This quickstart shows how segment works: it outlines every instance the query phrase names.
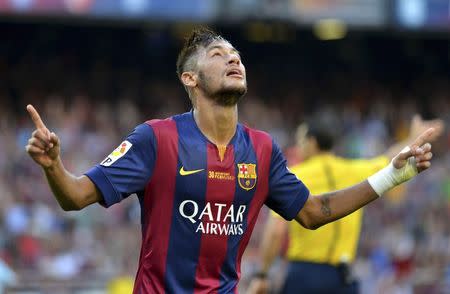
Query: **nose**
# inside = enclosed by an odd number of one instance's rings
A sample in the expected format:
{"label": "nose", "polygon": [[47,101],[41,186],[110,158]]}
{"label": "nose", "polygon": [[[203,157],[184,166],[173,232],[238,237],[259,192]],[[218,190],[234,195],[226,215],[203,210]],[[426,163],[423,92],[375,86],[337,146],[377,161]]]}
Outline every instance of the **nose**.
{"label": "nose", "polygon": [[239,65],[241,61],[240,60],[239,56],[236,54],[229,54],[230,57],[229,58],[228,63],[230,64],[234,64]]}

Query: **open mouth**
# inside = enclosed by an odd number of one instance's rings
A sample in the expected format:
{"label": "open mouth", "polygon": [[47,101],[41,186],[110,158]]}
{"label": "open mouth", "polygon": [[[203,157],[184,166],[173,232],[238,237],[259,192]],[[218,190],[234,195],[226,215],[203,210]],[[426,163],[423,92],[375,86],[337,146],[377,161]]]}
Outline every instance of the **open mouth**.
{"label": "open mouth", "polygon": [[232,69],[226,73],[226,76],[238,77],[242,78],[243,77],[242,72],[238,69]]}

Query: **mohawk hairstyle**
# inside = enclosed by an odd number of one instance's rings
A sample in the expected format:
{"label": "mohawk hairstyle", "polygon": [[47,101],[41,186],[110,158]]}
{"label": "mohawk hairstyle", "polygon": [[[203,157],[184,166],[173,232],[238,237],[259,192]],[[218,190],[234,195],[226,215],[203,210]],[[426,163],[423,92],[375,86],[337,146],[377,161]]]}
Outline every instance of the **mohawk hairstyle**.
{"label": "mohawk hairstyle", "polygon": [[205,48],[215,41],[226,41],[223,37],[218,34],[210,29],[205,27],[201,27],[193,30],[189,36],[185,41],[183,47],[178,56],[176,65],[177,67],[177,74],[180,79],[182,73],[193,68],[194,65],[191,57],[195,55],[200,47]]}

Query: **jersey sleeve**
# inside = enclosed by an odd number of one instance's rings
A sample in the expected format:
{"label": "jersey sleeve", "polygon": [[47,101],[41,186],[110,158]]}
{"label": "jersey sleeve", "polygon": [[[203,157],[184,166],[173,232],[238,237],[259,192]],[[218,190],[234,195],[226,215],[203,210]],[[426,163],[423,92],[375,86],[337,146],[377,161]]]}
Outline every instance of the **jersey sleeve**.
{"label": "jersey sleeve", "polygon": [[278,214],[287,220],[292,220],[299,212],[305,203],[309,195],[309,191],[305,185],[288,169],[286,160],[277,144],[273,141],[272,155],[269,176],[269,194],[265,204]]}
{"label": "jersey sleeve", "polygon": [[132,133],[107,157],[101,163],[96,165],[84,174],[91,179],[100,191],[103,197],[102,205],[108,207],[123,200],[125,198],[132,194],[143,190],[151,177],[156,159],[156,141],[152,127],[145,123],[136,127]]}

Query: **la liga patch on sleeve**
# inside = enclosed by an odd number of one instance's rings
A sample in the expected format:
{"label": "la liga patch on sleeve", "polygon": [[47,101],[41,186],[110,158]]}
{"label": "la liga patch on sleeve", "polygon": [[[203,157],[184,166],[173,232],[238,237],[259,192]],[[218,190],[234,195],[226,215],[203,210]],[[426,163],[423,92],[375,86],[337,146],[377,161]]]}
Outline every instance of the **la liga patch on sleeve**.
{"label": "la liga patch on sleeve", "polygon": [[130,141],[125,140],[107,157],[101,162],[101,165],[104,166],[110,166],[119,159],[127,153],[132,146],[132,143],[128,142]]}

